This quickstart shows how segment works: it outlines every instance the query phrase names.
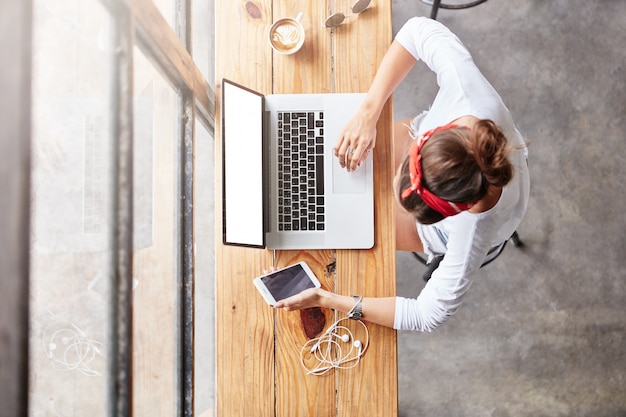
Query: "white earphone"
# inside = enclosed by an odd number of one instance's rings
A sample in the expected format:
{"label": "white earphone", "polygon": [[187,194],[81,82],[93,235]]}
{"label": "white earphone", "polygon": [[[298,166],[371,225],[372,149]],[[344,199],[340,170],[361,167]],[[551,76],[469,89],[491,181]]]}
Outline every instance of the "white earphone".
{"label": "white earphone", "polygon": [[320,347],[320,343],[324,342],[328,343],[330,340],[325,340],[325,336],[329,338],[335,337],[346,343],[350,341],[350,336],[349,331],[341,335],[332,331],[336,328],[330,327],[325,333],[325,335],[319,338],[313,340],[318,341],[310,348],[310,353],[314,353],[314,351]]}
{"label": "white earphone", "polygon": [[[309,340],[301,349],[301,363],[308,374],[321,375],[332,369],[349,369],[356,366],[367,349],[369,342],[369,333],[366,325],[360,320],[355,320],[363,327],[366,338],[365,337],[365,344],[359,340],[355,340],[353,334],[347,327],[340,325],[343,321],[347,320],[354,321],[346,317],[336,321],[333,325],[329,327],[323,335],[317,338]],[[307,361],[304,359],[308,359],[310,364],[311,354],[315,360],[315,364],[313,367],[307,366]],[[352,340],[354,340],[348,347],[339,343],[349,343]],[[310,354],[308,358],[305,358],[306,352]],[[340,335],[338,331],[342,331]]]}
{"label": "white earphone", "polygon": [[349,342],[350,338],[349,334],[345,333],[347,334],[340,335],[336,333],[331,333],[331,335],[337,337],[343,341],[344,342]]}

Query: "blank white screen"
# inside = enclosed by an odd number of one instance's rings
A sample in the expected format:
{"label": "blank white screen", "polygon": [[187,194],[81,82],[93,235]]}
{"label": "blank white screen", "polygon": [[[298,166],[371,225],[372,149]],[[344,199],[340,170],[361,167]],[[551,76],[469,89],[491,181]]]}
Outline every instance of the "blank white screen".
{"label": "blank white screen", "polygon": [[224,82],[222,87],[224,91],[223,100],[223,137],[224,169],[225,239],[227,243],[262,246],[264,242],[263,203],[263,97],[232,84]]}

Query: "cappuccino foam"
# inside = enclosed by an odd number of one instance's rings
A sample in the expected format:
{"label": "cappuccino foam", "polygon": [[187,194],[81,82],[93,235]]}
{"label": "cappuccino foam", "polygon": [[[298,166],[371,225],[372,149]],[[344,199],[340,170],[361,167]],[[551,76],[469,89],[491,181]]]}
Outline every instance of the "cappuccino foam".
{"label": "cappuccino foam", "polygon": [[271,37],[274,47],[284,52],[287,52],[297,46],[301,40],[302,35],[299,27],[294,22],[287,21],[275,28]]}

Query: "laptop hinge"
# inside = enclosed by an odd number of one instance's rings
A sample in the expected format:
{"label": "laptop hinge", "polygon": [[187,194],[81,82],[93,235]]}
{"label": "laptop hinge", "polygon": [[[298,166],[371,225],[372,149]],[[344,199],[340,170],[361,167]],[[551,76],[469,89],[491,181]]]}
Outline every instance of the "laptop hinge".
{"label": "laptop hinge", "polygon": [[271,111],[266,111],[264,106],[263,129],[263,152],[264,154],[262,158],[263,164],[263,196],[264,230],[267,234],[270,230],[270,198],[272,198],[270,184],[270,179],[274,173],[270,171],[272,169],[270,148],[272,141],[270,140],[272,131],[271,126]]}

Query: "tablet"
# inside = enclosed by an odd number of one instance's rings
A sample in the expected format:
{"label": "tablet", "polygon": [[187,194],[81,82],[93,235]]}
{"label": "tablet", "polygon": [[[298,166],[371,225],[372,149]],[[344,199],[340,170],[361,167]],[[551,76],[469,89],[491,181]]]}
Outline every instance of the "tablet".
{"label": "tablet", "polygon": [[286,267],[254,279],[254,283],[257,288],[267,303],[273,306],[276,302],[297,294],[304,290],[310,288],[322,286],[309,267],[304,261],[299,263]]}

